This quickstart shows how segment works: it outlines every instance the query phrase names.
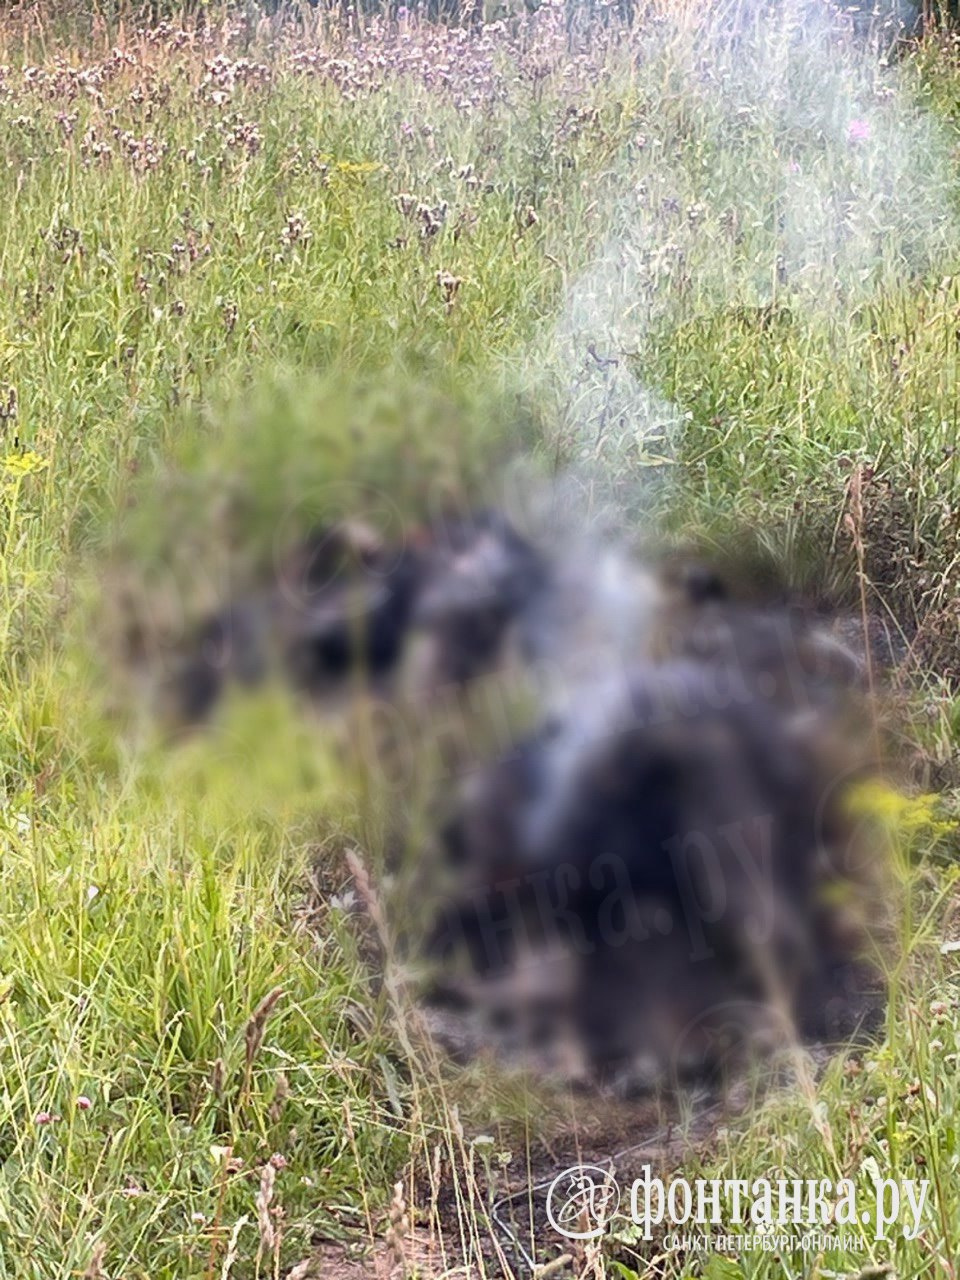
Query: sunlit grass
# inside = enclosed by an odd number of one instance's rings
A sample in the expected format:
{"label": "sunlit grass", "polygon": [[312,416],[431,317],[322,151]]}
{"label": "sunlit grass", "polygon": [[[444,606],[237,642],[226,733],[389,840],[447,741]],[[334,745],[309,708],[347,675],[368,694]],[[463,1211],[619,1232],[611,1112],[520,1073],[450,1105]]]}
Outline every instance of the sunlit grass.
{"label": "sunlit grass", "polygon": [[[948,629],[957,589],[957,108],[960,62],[953,37],[931,38],[893,70],[813,41],[802,58],[777,28],[703,51],[695,22],[649,14],[629,37],[613,24],[579,35],[546,11],[474,33],[388,23],[351,43],[311,19],[106,32],[71,43],[34,10],[0,23],[0,429],[0,767],[0,1276],[170,1276],[282,1275],[323,1240],[380,1240],[398,1176],[423,1216],[442,1200],[451,1266],[482,1230],[485,1189],[509,1145],[514,1175],[526,1158],[515,1089],[474,1068],[458,1086],[402,1026],[404,977],[380,986],[376,939],[350,909],[347,849],[378,866],[377,830],[337,736],[304,724],[282,699],[230,706],[218,734],[168,749],[113,679],[118,643],[110,611],[127,573],[168,640],[273,551],[274,530],[359,508],[376,523],[427,515],[486,491],[500,461],[529,448],[545,470],[570,461],[685,538],[755,526],[797,577],[856,591],[842,519],[853,469],[867,468],[867,568],[907,626]],[[893,1258],[900,1278],[953,1272],[957,1243],[955,953],[953,828],[950,798],[944,812],[908,809],[901,873],[919,892],[904,934],[885,1040],[854,1065],[839,1060],[809,1092],[779,1097],[719,1144],[710,1166],[760,1176],[776,1166],[828,1177],[874,1158],[889,1176],[937,1176],[937,1214],[919,1241],[816,1264],[824,1277]],[[956,710],[932,683],[924,747],[943,766],[954,753]],[[707,1276],[801,1276],[815,1263],[757,1257]],[[267,1167],[275,1171],[271,1204],[255,1204]]]}

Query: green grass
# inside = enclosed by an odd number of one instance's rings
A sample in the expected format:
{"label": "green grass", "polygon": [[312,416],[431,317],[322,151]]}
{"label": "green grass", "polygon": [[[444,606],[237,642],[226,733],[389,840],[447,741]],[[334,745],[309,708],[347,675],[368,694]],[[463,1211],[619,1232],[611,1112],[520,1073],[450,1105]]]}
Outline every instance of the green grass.
{"label": "green grass", "polygon": [[[380,826],[341,751],[279,700],[233,705],[213,738],[165,750],[116,671],[120,621],[132,607],[151,642],[169,640],[271,554],[274,532],[357,507],[384,526],[484,493],[502,461],[528,450],[546,472],[561,460],[645,525],[662,514],[672,535],[696,541],[753,528],[793,573],[846,599],[859,588],[845,516],[851,475],[862,469],[868,585],[945,667],[956,660],[958,259],[960,49],[953,35],[932,36],[890,68],[814,36],[792,45],[778,23],[746,25],[738,41],[702,46],[689,19],[648,15],[629,36],[612,25],[569,36],[562,21],[517,15],[474,35],[410,24],[408,42],[373,27],[360,49],[315,18],[210,20],[202,30],[71,34],[30,9],[0,19],[0,385],[1,425],[0,613],[0,1277],[283,1275],[321,1239],[385,1240],[385,1212],[399,1176],[422,1215],[440,1201],[470,1241],[493,1166],[480,1136],[492,1131],[524,1163],[516,1087],[471,1071],[459,1082],[405,1038],[402,985],[378,983],[375,939],[331,898],[350,886],[346,849],[377,865]],[[861,1176],[869,1155],[892,1177],[934,1176],[938,1209],[919,1241],[878,1246],[873,1257],[771,1260],[758,1254],[707,1276],[831,1276],[891,1258],[902,1278],[954,1273],[960,1236],[956,1123],[957,960],[937,947],[955,928],[953,797],[940,817],[906,823],[901,874],[915,889],[884,1042],[866,1063],[774,1100],[704,1159],[724,1173]],[[958,712],[933,673],[916,732],[925,761],[950,775]],[[254,1203],[273,1155],[277,1217]],[[869,139],[849,139],[854,119],[870,120]]]}

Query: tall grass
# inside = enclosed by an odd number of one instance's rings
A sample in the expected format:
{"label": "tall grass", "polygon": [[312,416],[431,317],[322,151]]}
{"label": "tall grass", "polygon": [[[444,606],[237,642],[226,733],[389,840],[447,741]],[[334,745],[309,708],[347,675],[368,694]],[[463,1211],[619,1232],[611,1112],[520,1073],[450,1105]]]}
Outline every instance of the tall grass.
{"label": "tall grass", "polygon": [[[380,830],[337,743],[273,698],[230,706],[213,738],[165,751],[119,693],[112,605],[126,590],[167,640],[269,553],[278,517],[301,525],[359,501],[378,520],[422,514],[484,491],[492,469],[520,447],[605,483],[645,519],[664,512],[680,537],[757,523],[790,566],[855,590],[841,523],[851,474],[867,474],[867,570],[908,629],[955,616],[957,291],[955,253],[957,42],[937,35],[887,69],[820,34],[802,58],[781,25],[745,22],[733,43],[716,37],[738,10],[720,11],[705,34],[697,10],[647,10],[629,31],[609,19],[578,27],[554,9],[508,14],[499,26],[460,31],[401,17],[342,30],[322,12],[267,19],[252,11],[142,28],[94,17],[81,41],[34,5],[0,19],[0,428],[2,858],[0,868],[0,1276],[201,1277],[328,1273],[331,1241],[376,1242],[411,1276],[428,1255],[496,1275],[496,1252],[481,1246],[490,1194],[531,1159],[517,1084],[475,1068],[456,1080],[420,1041],[401,973],[377,979],[382,941],[362,926],[345,852],[376,869]],[[871,1248],[870,1257],[787,1260],[625,1262],[609,1274],[825,1275],[893,1258],[902,1277],[953,1273],[957,1235],[955,962],[936,945],[954,929],[951,819],[924,808],[909,826],[903,876],[922,884],[884,1044],[865,1059],[837,1063],[810,1094],[778,1098],[704,1157],[714,1169],[863,1175],[868,1155],[895,1176],[937,1175],[937,1212],[918,1241]],[[955,710],[934,687],[924,749],[941,764],[953,753]],[[375,874],[360,916],[376,910]]]}

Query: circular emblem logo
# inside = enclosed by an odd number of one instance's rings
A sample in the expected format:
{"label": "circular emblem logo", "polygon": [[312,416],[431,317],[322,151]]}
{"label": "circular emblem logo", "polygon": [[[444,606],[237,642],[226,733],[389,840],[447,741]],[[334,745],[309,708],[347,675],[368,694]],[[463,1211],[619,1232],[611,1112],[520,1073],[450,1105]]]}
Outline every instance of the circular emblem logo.
{"label": "circular emblem logo", "polygon": [[582,1240],[592,1239],[601,1235],[618,1210],[620,1199],[620,1190],[612,1172],[594,1165],[579,1165],[570,1168],[558,1175],[551,1184],[547,1193],[546,1210],[549,1222],[558,1233],[569,1239]]}

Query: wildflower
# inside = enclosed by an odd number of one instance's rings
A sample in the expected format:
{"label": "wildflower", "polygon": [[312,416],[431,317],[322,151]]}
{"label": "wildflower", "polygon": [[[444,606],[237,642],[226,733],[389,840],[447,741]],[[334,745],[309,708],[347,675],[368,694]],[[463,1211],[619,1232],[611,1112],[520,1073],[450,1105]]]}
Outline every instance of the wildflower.
{"label": "wildflower", "polygon": [[463,281],[462,278],[445,271],[438,271],[436,279],[438,287],[443,297],[445,307],[449,311],[452,307]]}
{"label": "wildflower", "polygon": [[850,121],[847,128],[847,142],[853,144],[869,141],[871,137],[871,127],[868,120],[857,118]]}
{"label": "wildflower", "polygon": [[[7,477],[16,480],[26,476],[46,469],[48,462],[33,450],[27,450],[23,452],[13,452],[6,455],[0,464]],[[29,828],[21,828],[25,830]]]}
{"label": "wildflower", "polygon": [[421,223],[420,239],[427,239],[437,235],[445,222],[448,208],[447,201],[442,200],[433,208],[425,204],[418,205],[416,212],[417,216]]}
{"label": "wildflower", "polygon": [[288,213],[286,224],[281,233],[280,239],[284,245],[291,246],[299,242],[309,243],[312,238],[312,234],[305,216],[299,212]]}
{"label": "wildflower", "polygon": [[41,1111],[35,1116],[34,1121],[37,1126],[46,1126],[60,1119],[60,1116],[49,1111]]}
{"label": "wildflower", "polygon": [[85,1095],[79,1095],[76,1100],[76,1106],[79,1111],[84,1112],[90,1109],[92,1105],[91,1099]]}
{"label": "wildflower", "polygon": [[228,334],[232,333],[236,325],[239,316],[238,305],[233,301],[226,301],[222,307],[222,320],[225,329]]}

